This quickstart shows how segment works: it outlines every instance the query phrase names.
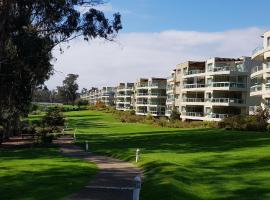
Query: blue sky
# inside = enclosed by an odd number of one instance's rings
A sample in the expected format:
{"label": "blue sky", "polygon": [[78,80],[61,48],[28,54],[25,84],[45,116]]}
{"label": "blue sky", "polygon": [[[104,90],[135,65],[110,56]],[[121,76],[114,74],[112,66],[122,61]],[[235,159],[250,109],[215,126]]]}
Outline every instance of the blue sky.
{"label": "blue sky", "polygon": [[179,30],[206,31],[222,31],[230,29],[237,29],[249,27],[269,27],[269,18],[270,0],[166,0],[112,0],[108,3],[113,7],[113,11],[118,11],[122,12],[123,18],[124,32],[157,32],[170,29]]}
{"label": "blue sky", "polygon": [[251,56],[252,50],[262,43],[261,36],[264,31],[270,30],[269,10],[270,6],[270,0],[174,0],[108,0],[108,3],[96,8],[105,12],[106,16],[110,17],[114,13],[119,11],[122,15],[123,29],[119,34],[113,43],[99,39],[92,40],[87,43],[79,39],[74,40],[70,44],[71,48],[65,49],[65,54],[60,54],[57,50],[53,53],[57,60],[53,63],[56,71],[55,75],[46,83],[49,88],[54,88],[61,84],[66,75],[70,73],[78,74],[80,88],[84,87],[89,88],[93,86],[115,86],[120,82],[134,82],[141,77],[167,77],[172,69],[178,64],[190,60],[194,60],[203,61],[213,57],[230,57],[235,58],[243,56]]}

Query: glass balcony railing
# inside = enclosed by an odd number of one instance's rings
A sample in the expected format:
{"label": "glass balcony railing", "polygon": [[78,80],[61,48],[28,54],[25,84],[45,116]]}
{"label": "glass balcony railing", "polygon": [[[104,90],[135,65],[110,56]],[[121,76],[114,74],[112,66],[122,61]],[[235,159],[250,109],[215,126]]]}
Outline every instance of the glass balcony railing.
{"label": "glass balcony railing", "polygon": [[270,83],[266,83],[265,85],[265,89],[268,90],[270,90]]}
{"label": "glass balcony railing", "polygon": [[263,46],[260,46],[258,47],[252,51],[252,55],[253,55],[262,50],[263,50]]}
{"label": "glass balcony railing", "polygon": [[205,86],[205,84],[184,84],[184,88],[204,88]]}
{"label": "glass balcony railing", "polygon": [[165,115],[165,111],[148,111],[148,113],[155,115]]}
{"label": "glass balcony railing", "polygon": [[204,98],[183,98],[183,102],[204,102]]}
{"label": "glass balcony railing", "polygon": [[189,71],[185,71],[184,74],[185,75],[191,75],[196,74],[205,73],[205,70],[187,70]]}
{"label": "glass balcony railing", "polygon": [[243,83],[235,82],[213,82],[207,85],[210,87],[224,87],[239,88],[244,88],[247,86]]}
{"label": "glass balcony railing", "polygon": [[213,113],[206,115],[211,118],[222,119],[226,118],[232,115],[230,114],[224,114],[216,113]]}
{"label": "glass balcony railing", "polygon": [[147,105],[148,103],[149,102],[137,101],[139,102],[135,102],[138,104]]}
{"label": "glass balcony railing", "polygon": [[245,100],[244,99],[230,98],[209,98],[211,99],[206,99],[207,102],[218,103],[229,103],[244,104],[245,102]]}
{"label": "glass balcony railing", "polygon": [[262,85],[255,85],[250,87],[250,92],[255,92],[263,90],[262,89]]}
{"label": "glass balcony railing", "polygon": [[199,117],[204,117],[204,113],[202,112],[182,112],[182,115],[185,116]]}
{"label": "glass balcony railing", "polygon": [[208,71],[213,72],[220,72],[225,71],[240,72],[246,72],[246,69],[242,66],[244,65],[230,66],[225,65],[223,66],[214,66],[208,69]]}
{"label": "glass balcony railing", "polygon": [[253,73],[263,70],[263,66],[256,66],[251,69],[251,73]]}
{"label": "glass balcony railing", "polygon": [[137,96],[148,96],[148,93],[137,93]]}

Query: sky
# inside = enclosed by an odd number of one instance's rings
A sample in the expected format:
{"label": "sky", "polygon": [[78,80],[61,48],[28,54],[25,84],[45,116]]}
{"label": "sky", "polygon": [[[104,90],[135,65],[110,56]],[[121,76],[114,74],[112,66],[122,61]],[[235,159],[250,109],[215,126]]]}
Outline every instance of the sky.
{"label": "sky", "polygon": [[79,75],[78,81],[80,89],[85,88],[108,86],[115,86],[121,82],[134,82],[141,77],[165,77],[169,76],[171,70],[179,63],[189,60],[204,60],[214,57],[231,57],[250,56],[252,50],[261,44],[261,37],[262,33],[270,29],[270,22],[268,16],[270,4],[270,0],[260,0],[260,2],[253,0],[146,0],[107,0],[105,4],[96,7],[105,12],[106,16],[110,17],[116,12],[121,12],[123,28],[113,43],[101,39],[97,39],[87,42],[80,39],[76,39],[68,44],[69,48],[64,47],[64,53],[61,54],[57,48],[53,53],[55,58],[53,62],[55,73],[45,84],[51,89],[61,84],[66,75],[70,73],[74,73]]}

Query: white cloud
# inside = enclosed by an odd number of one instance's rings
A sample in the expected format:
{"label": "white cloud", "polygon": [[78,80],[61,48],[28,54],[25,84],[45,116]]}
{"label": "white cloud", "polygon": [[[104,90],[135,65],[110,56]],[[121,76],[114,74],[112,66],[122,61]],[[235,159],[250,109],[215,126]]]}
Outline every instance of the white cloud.
{"label": "white cloud", "polygon": [[50,88],[54,88],[56,85],[60,85],[65,75],[69,73],[75,73],[80,75],[79,80],[80,88],[84,87],[112,85],[113,86],[120,82],[133,82],[140,77],[164,77],[168,76],[171,69],[177,64],[189,60],[205,60],[213,56],[224,57],[231,57],[250,56],[252,50],[262,42],[260,36],[265,30],[257,28],[249,28],[247,29],[233,30],[222,32],[203,32],[170,30],[157,33],[123,33],[119,35],[116,42],[109,42],[101,40],[94,40],[89,43],[79,40],[74,41],[70,43],[71,48],[65,50],[65,53],[60,55],[57,50],[54,55],[57,59],[55,65],[55,69],[64,73],[56,73],[47,84]]}

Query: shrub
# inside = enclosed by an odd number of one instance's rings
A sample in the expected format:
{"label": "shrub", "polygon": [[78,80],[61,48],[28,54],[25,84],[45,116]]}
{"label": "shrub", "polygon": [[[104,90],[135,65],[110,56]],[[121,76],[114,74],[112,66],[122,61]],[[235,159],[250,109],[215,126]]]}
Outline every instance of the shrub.
{"label": "shrub", "polygon": [[2,144],[4,139],[4,130],[3,126],[0,125],[0,144]]}
{"label": "shrub", "polygon": [[170,119],[173,120],[179,120],[180,118],[180,114],[176,109],[175,107],[172,111],[171,116],[170,114]]}
{"label": "shrub", "polygon": [[45,124],[49,126],[64,126],[65,119],[64,118],[63,113],[62,113],[60,108],[58,107],[53,107],[52,109],[51,107],[43,118],[42,120],[44,124]]}
{"label": "shrub", "polygon": [[247,116],[249,115],[238,115],[230,117],[224,119],[218,124],[220,128],[224,128],[227,130],[237,130],[256,131],[263,131],[267,130],[268,124],[268,118],[266,117],[267,115],[265,111],[262,112],[264,113],[260,113],[255,115]]}

